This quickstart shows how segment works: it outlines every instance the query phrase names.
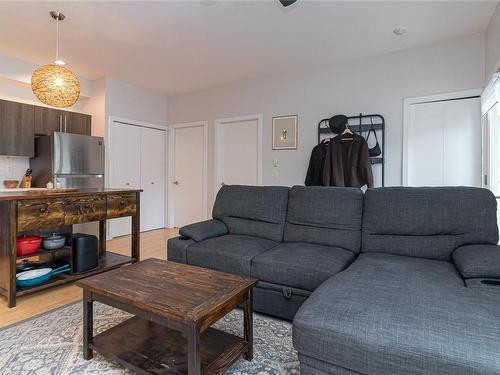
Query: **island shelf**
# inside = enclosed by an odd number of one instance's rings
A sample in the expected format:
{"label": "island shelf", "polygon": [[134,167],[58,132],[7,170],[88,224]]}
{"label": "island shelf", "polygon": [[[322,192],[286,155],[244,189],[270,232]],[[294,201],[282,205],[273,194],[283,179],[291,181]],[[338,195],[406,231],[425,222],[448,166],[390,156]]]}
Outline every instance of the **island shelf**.
{"label": "island shelf", "polygon": [[[141,190],[107,189],[82,189],[69,191],[60,190],[52,192],[46,191],[4,192],[0,193],[0,295],[5,295],[9,307],[14,307],[16,303],[16,297],[43,290],[50,287],[67,283],[116,268],[128,264],[140,261],[140,194]],[[27,234],[37,234],[59,229],[71,239],[74,224],[81,224],[95,221],[99,222],[99,234],[98,238],[99,254],[99,264],[97,268],[81,273],[58,274],[46,283],[28,288],[16,288],[16,264],[21,260],[35,257],[49,265],[63,261],[72,265],[71,258],[71,240],[67,241],[66,246],[55,250],[41,250],[34,254],[26,256],[17,256],[16,241],[18,235]],[[131,217],[131,255],[127,256],[112,252],[106,250],[106,220],[121,217]]]}

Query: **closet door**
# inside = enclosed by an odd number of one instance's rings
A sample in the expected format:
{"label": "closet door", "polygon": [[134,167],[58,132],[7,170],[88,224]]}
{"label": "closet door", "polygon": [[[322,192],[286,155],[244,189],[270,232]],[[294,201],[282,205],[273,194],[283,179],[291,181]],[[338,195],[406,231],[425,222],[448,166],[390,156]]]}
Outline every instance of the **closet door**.
{"label": "closet door", "polygon": [[444,140],[443,145],[444,165],[443,174],[444,184],[450,186],[473,186],[477,187],[481,186],[481,172],[482,168],[481,157],[481,146],[482,142],[481,135],[481,127],[480,120],[481,116],[480,103],[480,98],[473,98],[471,99],[455,100],[444,102],[444,113],[443,132]]}
{"label": "closet door", "polygon": [[412,105],[410,111],[410,121],[407,131],[407,173],[408,179],[407,184],[410,186],[440,186],[444,184],[443,173],[443,130],[444,108],[443,102],[437,103],[425,103]]}
{"label": "closet door", "polygon": [[[111,166],[110,187],[114,188],[141,189],[141,146],[140,142],[141,136],[141,129],[140,127],[113,122],[111,131],[112,131],[110,143],[111,161]],[[111,237],[115,237],[130,234],[131,230],[131,217],[113,219],[109,221],[109,228]]]}
{"label": "closet door", "polygon": [[405,133],[406,173],[406,185],[411,186],[481,186],[481,134],[480,103],[479,98],[462,99],[414,104],[410,106],[409,121],[406,125]]}
{"label": "closet door", "polygon": [[141,231],[146,231],[155,229],[164,228],[165,198],[165,131],[151,128],[141,128],[141,187],[144,191],[141,194]]}

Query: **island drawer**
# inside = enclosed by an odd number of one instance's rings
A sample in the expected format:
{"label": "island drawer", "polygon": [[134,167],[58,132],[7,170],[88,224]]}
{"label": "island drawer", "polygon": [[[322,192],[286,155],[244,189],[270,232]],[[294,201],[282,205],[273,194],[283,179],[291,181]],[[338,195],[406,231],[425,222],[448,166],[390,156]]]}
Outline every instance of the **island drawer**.
{"label": "island drawer", "polygon": [[58,226],[64,225],[65,222],[63,206],[64,208],[64,201],[61,199],[52,199],[50,200],[24,200],[18,202],[18,231],[23,231],[45,227]]}
{"label": "island drawer", "polygon": [[116,194],[107,196],[107,218],[114,218],[126,216],[130,216],[135,215],[136,211],[136,193],[128,193],[126,194]]}
{"label": "island drawer", "polygon": [[81,197],[69,198],[65,200],[64,208],[65,222],[66,225],[83,223],[102,220],[106,219],[106,198],[102,195],[97,197]]}

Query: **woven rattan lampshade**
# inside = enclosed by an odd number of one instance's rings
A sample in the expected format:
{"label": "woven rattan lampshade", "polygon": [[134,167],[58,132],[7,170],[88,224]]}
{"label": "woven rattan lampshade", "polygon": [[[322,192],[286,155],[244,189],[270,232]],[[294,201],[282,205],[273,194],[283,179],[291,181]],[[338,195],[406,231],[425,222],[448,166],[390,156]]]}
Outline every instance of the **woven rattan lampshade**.
{"label": "woven rattan lampshade", "polygon": [[80,84],[77,77],[69,70],[62,66],[54,64],[48,64],[37,69],[33,74],[31,78],[31,83],[32,91],[41,102],[48,105],[58,107],[68,107],[73,105],[78,99],[80,95]]}

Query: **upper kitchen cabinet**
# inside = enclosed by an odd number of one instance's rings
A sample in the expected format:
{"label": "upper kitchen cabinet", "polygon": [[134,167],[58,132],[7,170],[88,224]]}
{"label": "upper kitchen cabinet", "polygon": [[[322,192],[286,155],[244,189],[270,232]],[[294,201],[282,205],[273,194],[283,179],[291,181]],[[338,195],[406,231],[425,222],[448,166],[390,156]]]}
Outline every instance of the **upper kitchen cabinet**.
{"label": "upper kitchen cabinet", "polygon": [[34,109],[35,116],[34,129],[34,133],[37,135],[46,135],[50,134],[55,131],[63,131],[63,116],[64,112],[62,111],[50,108],[44,107],[35,106]]}
{"label": "upper kitchen cabinet", "polygon": [[37,107],[35,109],[35,134],[40,135],[46,135],[56,131],[63,132],[86,135],[91,135],[91,116],[89,115],[78,113],[65,111],[44,107]]}
{"label": "upper kitchen cabinet", "polygon": [[91,116],[84,114],[72,112],[64,112],[64,132],[85,135],[91,135]]}
{"label": "upper kitchen cabinet", "polygon": [[26,104],[13,102],[4,100],[0,100],[0,155],[19,156],[34,157],[34,106]]}

